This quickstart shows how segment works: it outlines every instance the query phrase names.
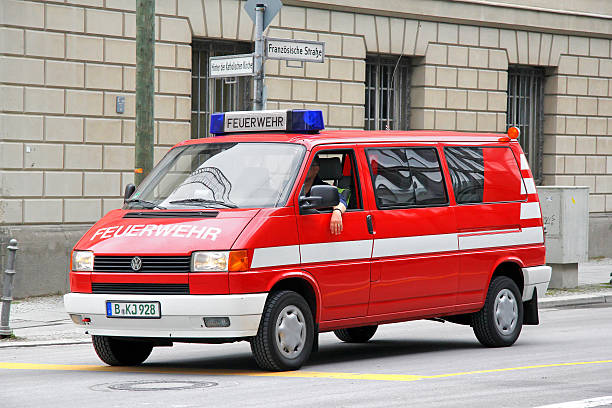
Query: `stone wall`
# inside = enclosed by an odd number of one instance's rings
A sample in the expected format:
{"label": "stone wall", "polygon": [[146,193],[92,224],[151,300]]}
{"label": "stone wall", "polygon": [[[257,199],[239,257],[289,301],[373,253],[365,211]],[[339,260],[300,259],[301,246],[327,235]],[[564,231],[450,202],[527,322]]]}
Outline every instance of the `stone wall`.
{"label": "stone wall", "polygon": [[[5,26],[0,29],[2,60],[2,104],[0,154],[0,224],[38,225],[44,224],[93,223],[110,210],[121,206],[124,186],[133,181],[135,116],[135,2],[102,0],[63,3],[3,0],[1,4]],[[191,37],[186,19],[175,17],[176,9],[174,0],[157,3],[155,90],[155,152],[157,160],[174,144],[189,137],[191,100]],[[116,113],[116,98],[119,94],[125,97],[125,114]]]}
{"label": "stone wall", "polygon": [[[273,37],[325,41],[326,56],[324,64],[308,63],[301,68],[287,67],[284,61],[268,60],[265,66],[269,108],[314,108],[323,110],[328,128],[363,128],[366,53],[401,55],[413,62],[411,98],[411,126],[415,129],[440,129],[471,131],[505,131],[507,72],[509,64],[547,67],[545,110],[544,184],[588,185],[591,189],[591,213],[612,211],[612,67],[610,39],[523,31],[381,15],[310,8],[285,5],[266,34]],[[2,4],[5,25],[1,28],[2,74],[2,140],[0,144],[0,225],[93,223],[109,210],[120,206],[124,186],[133,180],[134,150],[135,62],[135,1],[103,0],[73,1],[27,1],[5,0]],[[229,0],[182,1],[166,0],[156,2],[155,137],[156,161],[173,144],[190,136],[191,43],[194,38],[252,41],[254,26],[243,9],[245,1]],[[120,94],[126,98],[126,113],[115,114],[115,101]]]}
{"label": "stone wall", "polygon": [[612,208],[612,61],[610,57],[610,40],[570,37],[568,42],[562,44],[564,53],[547,81],[544,109],[546,114],[545,127],[544,161],[545,185],[581,185],[590,187],[589,209],[591,213],[610,212]]}
{"label": "stone wall", "polygon": [[[301,68],[288,67],[284,61],[267,61],[265,67],[269,109],[302,108],[322,109],[327,128],[363,128],[364,118],[366,55],[371,54],[400,55],[412,63],[410,124],[413,129],[505,132],[508,65],[540,66],[546,68],[543,175],[545,184],[590,186],[590,211],[597,220],[591,230],[597,237],[608,232],[612,207],[612,18],[601,9],[602,0],[590,0],[573,5],[574,9],[553,9],[554,0],[529,1],[529,6],[438,0],[365,0],[356,5],[345,0],[284,0],[285,4],[266,33],[270,37],[325,41],[327,54],[323,64],[307,63]],[[121,205],[124,186],[133,181],[135,116],[135,0],[1,0],[0,5],[0,203],[0,243],[7,242],[10,234],[21,236],[31,251],[40,274],[65,269],[66,256],[79,234],[107,212]],[[191,43],[198,39],[253,41],[254,27],[244,10],[245,0],[156,0],[155,157],[157,161],[175,143],[190,137],[191,97]],[[612,256],[612,249],[603,239],[591,240],[591,254]],[[115,113],[116,96],[125,96],[125,114]],[[40,241],[64,243],[53,251],[40,248]],[[595,8],[605,14],[591,14]],[[53,257],[57,262],[43,262]]]}

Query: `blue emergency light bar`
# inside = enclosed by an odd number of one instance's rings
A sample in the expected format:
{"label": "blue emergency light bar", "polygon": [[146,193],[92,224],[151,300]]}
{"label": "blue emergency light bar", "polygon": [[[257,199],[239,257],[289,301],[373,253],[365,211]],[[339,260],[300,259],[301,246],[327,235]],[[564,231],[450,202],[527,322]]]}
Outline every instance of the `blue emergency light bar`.
{"label": "blue emergency light bar", "polygon": [[267,110],[263,111],[246,111],[219,113],[215,113],[211,115],[210,129],[211,134],[218,135],[230,133],[261,132],[280,131],[294,133],[317,133],[324,128],[322,111],[318,110]]}

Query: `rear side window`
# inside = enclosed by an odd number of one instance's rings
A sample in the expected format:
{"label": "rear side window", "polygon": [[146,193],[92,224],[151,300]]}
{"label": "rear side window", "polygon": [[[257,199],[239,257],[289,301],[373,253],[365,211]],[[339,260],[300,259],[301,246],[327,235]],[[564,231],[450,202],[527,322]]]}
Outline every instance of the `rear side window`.
{"label": "rear side window", "polygon": [[518,201],[525,199],[522,186],[523,181],[515,158],[510,148],[502,147],[445,147],[444,151],[450,174],[455,197],[458,204],[503,202]]}
{"label": "rear side window", "polygon": [[417,206],[447,205],[448,201],[438,156],[435,148],[373,148],[366,150],[377,204],[379,209],[401,208]]}

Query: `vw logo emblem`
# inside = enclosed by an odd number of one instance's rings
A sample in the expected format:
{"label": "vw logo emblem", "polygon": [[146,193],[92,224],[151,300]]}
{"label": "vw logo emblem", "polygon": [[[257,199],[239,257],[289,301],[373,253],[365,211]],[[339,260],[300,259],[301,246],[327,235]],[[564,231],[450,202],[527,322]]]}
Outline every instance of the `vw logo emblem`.
{"label": "vw logo emblem", "polygon": [[138,271],[141,269],[142,265],[142,260],[140,257],[136,256],[137,257],[132,258],[131,263],[131,267],[133,271]]}

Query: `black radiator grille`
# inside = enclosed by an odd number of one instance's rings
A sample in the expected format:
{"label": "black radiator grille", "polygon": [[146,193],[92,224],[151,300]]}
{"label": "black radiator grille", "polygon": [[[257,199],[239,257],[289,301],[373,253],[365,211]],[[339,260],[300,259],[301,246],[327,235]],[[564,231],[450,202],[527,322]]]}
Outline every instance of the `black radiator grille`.
{"label": "black radiator grille", "polygon": [[189,284],[168,284],[146,283],[92,283],[92,293],[105,294],[185,294],[189,294]]}
{"label": "black radiator grille", "polygon": [[136,256],[94,256],[94,272],[115,272],[138,273],[186,273],[190,272],[191,256],[142,256],[138,257],[142,260],[142,266],[138,271],[134,271],[131,266],[132,259]]}

